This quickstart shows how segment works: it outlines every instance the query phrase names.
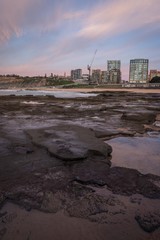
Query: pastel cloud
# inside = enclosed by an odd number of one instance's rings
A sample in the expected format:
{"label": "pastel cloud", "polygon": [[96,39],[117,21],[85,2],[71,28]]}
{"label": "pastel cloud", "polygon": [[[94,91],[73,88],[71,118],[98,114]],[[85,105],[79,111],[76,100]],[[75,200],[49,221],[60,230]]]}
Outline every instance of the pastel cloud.
{"label": "pastel cloud", "polygon": [[[96,59],[98,65],[106,67],[106,59],[121,59],[126,64],[132,56],[135,57],[140,53],[147,57],[147,51],[149,50],[151,56],[158,57],[156,50],[151,49],[151,43],[154,43],[156,47],[160,47],[154,36],[160,31],[160,17],[159,12],[160,4],[160,0],[145,0],[141,1],[137,0],[107,0],[105,1],[101,0],[97,1],[93,0],[89,7],[86,7],[86,3],[89,4],[89,0],[79,2],[78,0],[64,0],[60,1],[56,0],[0,0],[0,52],[1,56],[0,63],[1,66],[0,71],[5,73],[12,71],[25,74],[39,72],[55,71],[61,67],[62,71],[68,67],[68,73],[71,68],[78,66],[84,68],[89,62],[93,51],[98,48],[97,58]],[[125,74],[127,72],[124,67]]]}
{"label": "pastel cloud", "polygon": [[40,32],[51,31],[60,26],[64,21],[73,19],[81,17],[84,13],[81,11],[73,12],[68,10],[66,13],[67,1],[61,1],[63,2],[55,1],[54,0],[47,5],[47,1],[39,0],[1,0],[0,3],[0,43],[4,43],[14,36],[19,38],[23,34],[33,31]]}
{"label": "pastel cloud", "polygon": [[66,20],[71,20],[75,18],[80,18],[81,22],[81,30],[80,28],[76,36],[91,38],[105,36],[110,36],[116,33],[132,30],[138,27],[139,28],[145,25],[153,23],[160,23],[159,8],[160,4],[159,0],[146,0],[142,1],[134,0],[136,1],[130,0],[126,1],[126,0],[113,1],[101,4],[97,4],[92,6],[90,11],[81,11],[77,10],[69,11],[71,5],[67,6],[68,1],[62,1],[62,5],[57,1],[52,2],[51,6],[46,7],[43,0],[11,0],[1,0],[0,5],[0,9],[2,9],[0,16],[0,41],[11,38],[12,34],[18,37],[28,28],[41,31],[52,30],[59,24]]}
{"label": "pastel cloud", "polygon": [[120,0],[118,1],[114,1],[95,7],[84,21],[84,27],[80,30],[79,35],[82,36],[92,38],[105,36],[109,37],[116,34],[128,31],[146,26],[149,24],[160,24],[160,14],[159,16],[160,0],[146,0],[142,1],[136,0]]}
{"label": "pastel cloud", "polygon": [[17,37],[21,35],[22,31],[21,25],[23,21],[23,18],[27,13],[30,8],[33,5],[31,0],[12,0],[14,1],[6,0],[1,0],[0,3],[0,10],[1,8],[0,15],[0,43],[10,39],[13,35],[17,36]]}

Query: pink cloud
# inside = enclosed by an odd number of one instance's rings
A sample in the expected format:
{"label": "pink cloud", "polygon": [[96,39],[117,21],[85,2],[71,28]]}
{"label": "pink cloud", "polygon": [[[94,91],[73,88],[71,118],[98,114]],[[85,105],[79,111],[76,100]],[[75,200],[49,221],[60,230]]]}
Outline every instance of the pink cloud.
{"label": "pink cloud", "polygon": [[62,3],[57,1],[49,6],[45,5],[48,3],[41,0],[5,0],[1,0],[0,5],[0,43],[3,43],[9,40],[13,36],[19,37],[20,36],[28,31],[43,32],[47,31],[51,31],[55,29],[61,25],[65,21],[73,20],[81,18],[84,14],[84,11],[78,11],[80,10],[74,11],[70,10],[69,7],[67,9],[67,1]]}
{"label": "pink cloud", "polygon": [[0,43],[2,43],[8,40],[14,35],[14,36],[19,37],[23,32],[23,23],[24,19],[31,8],[35,6],[36,3],[37,5],[38,0],[35,0],[34,2],[31,0],[12,0],[14,1],[6,0],[1,0],[0,5]]}
{"label": "pink cloud", "polygon": [[152,23],[160,23],[160,14],[159,16],[160,0],[146,0],[142,1],[136,0],[120,0],[118,1],[112,1],[110,4],[106,3],[102,5],[97,6],[91,10],[90,14],[88,14],[84,20],[83,24],[83,28],[79,31],[78,35],[85,37],[92,38],[104,36],[108,36],[109,37],[118,33],[122,33],[128,31],[145,26]]}

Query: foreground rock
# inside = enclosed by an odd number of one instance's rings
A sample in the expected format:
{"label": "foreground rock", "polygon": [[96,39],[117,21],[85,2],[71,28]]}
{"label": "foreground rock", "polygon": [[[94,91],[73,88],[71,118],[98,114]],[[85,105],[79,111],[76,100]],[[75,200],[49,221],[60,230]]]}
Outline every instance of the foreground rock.
{"label": "foreground rock", "polygon": [[[154,184],[155,175],[144,175],[142,174],[138,171],[137,170],[120,167],[115,167],[110,169],[109,173],[106,178],[106,183],[109,189],[111,189],[113,193],[127,195],[129,196],[136,193],[141,194],[146,197],[151,198],[157,199],[158,197],[160,200],[160,188]],[[160,182],[160,177],[157,176],[157,181]]]}
{"label": "foreground rock", "polygon": [[[47,149],[50,154],[62,160],[69,161],[80,160],[88,158],[92,155],[92,158],[97,157],[102,158],[106,158],[111,154],[112,150],[111,146],[108,145],[104,143],[100,140],[96,138],[94,133],[92,130],[78,126],[70,125],[59,125],[59,126],[42,129],[27,130],[27,132],[32,139],[33,143],[41,147],[43,147]],[[107,164],[110,164],[109,160]]]}
{"label": "foreground rock", "polygon": [[155,114],[152,112],[146,111],[146,112],[144,111],[142,112],[135,112],[123,113],[122,118],[122,119],[132,121],[142,122],[146,123],[150,123],[154,122],[155,118],[156,118],[156,114]]}
{"label": "foreground rock", "polygon": [[160,211],[159,213],[154,212],[152,213],[148,212],[147,214],[143,214],[139,212],[138,212],[135,217],[136,220],[140,226],[144,231],[149,232],[149,233],[154,231],[160,227]]}

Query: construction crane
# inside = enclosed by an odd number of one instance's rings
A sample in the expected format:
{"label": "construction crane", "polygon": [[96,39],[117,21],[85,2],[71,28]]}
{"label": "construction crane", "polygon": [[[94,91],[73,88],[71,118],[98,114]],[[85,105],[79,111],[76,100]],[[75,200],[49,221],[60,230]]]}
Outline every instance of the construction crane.
{"label": "construction crane", "polygon": [[97,48],[95,51],[90,65],[87,66],[87,68],[89,72],[89,76],[88,79],[90,85],[91,82],[91,68],[95,58],[96,52],[97,54]]}

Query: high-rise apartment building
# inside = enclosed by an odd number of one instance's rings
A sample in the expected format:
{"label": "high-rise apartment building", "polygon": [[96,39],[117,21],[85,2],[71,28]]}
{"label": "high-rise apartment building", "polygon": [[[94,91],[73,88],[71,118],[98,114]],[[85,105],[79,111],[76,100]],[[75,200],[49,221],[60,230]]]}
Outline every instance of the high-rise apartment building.
{"label": "high-rise apartment building", "polygon": [[114,83],[112,84],[120,83],[121,81],[121,61],[119,60],[108,60],[107,63],[108,79],[108,83]]}
{"label": "high-rise apartment building", "polygon": [[82,77],[82,69],[74,69],[76,70],[71,70],[71,78],[72,80],[81,79]]}
{"label": "high-rise apartment building", "polygon": [[144,83],[148,82],[148,68],[149,60],[147,59],[132,59],[134,60],[130,60],[130,65],[129,78],[129,82],[132,83]]}

